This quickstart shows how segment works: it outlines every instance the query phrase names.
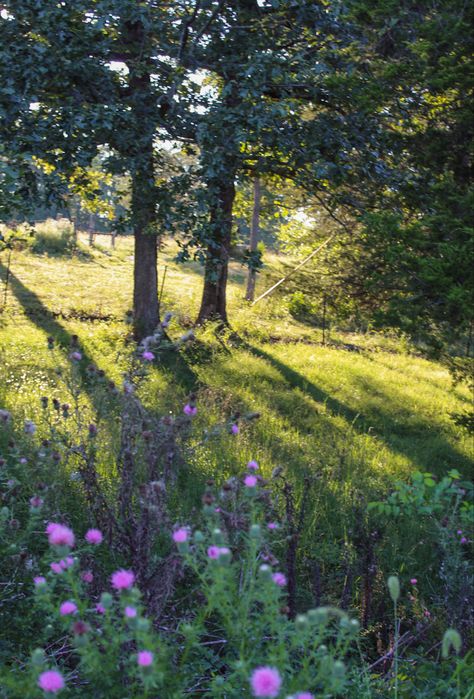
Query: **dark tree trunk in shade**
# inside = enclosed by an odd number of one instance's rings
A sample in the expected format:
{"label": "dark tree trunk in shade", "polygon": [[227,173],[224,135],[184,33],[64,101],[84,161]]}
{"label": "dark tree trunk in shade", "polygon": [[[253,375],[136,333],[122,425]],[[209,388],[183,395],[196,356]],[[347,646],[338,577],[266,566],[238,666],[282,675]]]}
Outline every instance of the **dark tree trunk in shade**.
{"label": "dark tree trunk in shade", "polygon": [[232,214],[235,192],[234,173],[232,176],[219,184],[215,205],[211,211],[210,222],[213,233],[213,240],[208,246],[204,277],[204,284],[201,305],[197,320],[198,324],[214,319],[227,323],[226,297],[226,291],[228,275],[228,264],[231,244]]}
{"label": "dark tree trunk in shade", "polygon": [[159,314],[157,288],[157,239],[155,234],[148,234],[135,230],[134,251],[135,255],[134,276],[134,294],[133,298],[134,312],[134,337],[138,341],[153,333],[159,322]]}
{"label": "dark tree trunk in shade", "polygon": [[140,51],[145,41],[144,27],[141,22],[127,24],[128,36],[134,54],[138,51],[135,61],[129,63],[130,72],[128,101],[136,130],[136,139],[131,160],[132,200],[131,204],[132,222],[135,243],[134,249],[133,296],[134,326],[134,337],[138,341],[153,333],[159,322],[159,313],[157,267],[157,251],[158,237],[156,225],[156,192],[154,172],[154,153],[153,148],[155,129],[156,99],[153,93],[150,76],[152,67]]}
{"label": "dark tree trunk in shade", "polygon": [[157,271],[157,252],[158,242],[155,224],[155,212],[153,192],[154,186],[151,169],[147,173],[137,172],[132,179],[132,205],[134,224],[134,261],[133,284],[134,332],[135,339],[139,341],[148,335],[152,334],[159,322],[158,286]]}
{"label": "dark tree trunk in shade", "polygon": [[[259,234],[259,227],[261,200],[261,192],[260,181],[258,177],[256,177],[253,182],[253,208],[249,244],[250,251],[253,252],[257,250]],[[246,300],[251,302],[254,301],[256,280],[257,273],[255,269],[249,268],[247,280]]]}

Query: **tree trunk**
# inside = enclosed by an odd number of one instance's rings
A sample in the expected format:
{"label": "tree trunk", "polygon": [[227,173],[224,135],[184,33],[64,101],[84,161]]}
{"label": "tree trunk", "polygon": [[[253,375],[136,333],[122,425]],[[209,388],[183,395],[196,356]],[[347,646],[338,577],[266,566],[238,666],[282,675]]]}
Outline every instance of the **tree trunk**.
{"label": "tree trunk", "polygon": [[129,103],[136,131],[131,160],[132,199],[131,203],[132,223],[135,243],[134,248],[134,284],[133,299],[134,337],[138,341],[153,333],[159,322],[158,284],[157,271],[157,247],[158,239],[156,223],[156,191],[154,173],[154,152],[153,147],[156,123],[153,117],[157,108],[151,81],[151,73],[152,67],[149,60],[142,52],[145,41],[145,30],[143,24],[139,21],[127,24],[127,40],[135,59],[129,63]]}
{"label": "tree trunk", "polygon": [[235,192],[234,172],[228,179],[220,183],[215,206],[211,210],[210,222],[213,233],[213,241],[208,245],[204,279],[204,284],[201,305],[197,320],[198,325],[208,320],[219,320],[227,325],[226,296],[226,290],[228,274],[228,264],[231,242],[232,214]]}
{"label": "tree trunk", "polygon": [[[253,208],[249,244],[250,252],[255,252],[257,249],[259,234],[259,226],[261,199],[261,193],[260,180],[257,176],[253,182]],[[249,267],[247,281],[246,300],[251,302],[254,300],[257,271]]]}
{"label": "tree trunk", "polygon": [[[152,162],[147,172],[139,171],[134,173],[132,177],[132,205],[134,240],[134,286],[133,299],[134,321],[134,337],[138,341],[153,333],[159,322],[158,286],[157,269],[157,252],[158,238],[155,223],[154,188]],[[153,160],[152,144],[150,144],[151,151],[150,156]]]}

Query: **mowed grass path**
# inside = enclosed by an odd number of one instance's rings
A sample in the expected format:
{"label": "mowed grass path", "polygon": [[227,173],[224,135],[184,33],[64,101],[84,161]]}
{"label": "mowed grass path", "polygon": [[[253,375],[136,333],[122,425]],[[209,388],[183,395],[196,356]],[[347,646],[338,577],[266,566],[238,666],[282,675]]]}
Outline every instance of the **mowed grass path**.
{"label": "mowed grass path", "polygon": [[[468,476],[473,456],[472,440],[453,425],[448,413],[462,411],[471,399],[465,387],[452,388],[448,372],[440,365],[398,350],[395,342],[373,336],[337,336],[339,343],[329,347],[320,346],[320,332],[296,322],[288,315],[281,297],[273,296],[251,309],[243,300],[244,268],[233,262],[229,292],[229,313],[236,336],[219,343],[210,328],[197,331],[198,344],[185,354],[178,368],[156,366],[144,397],[150,405],[178,412],[191,389],[199,389],[199,413],[196,423],[196,436],[214,421],[228,419],[236,410],[261,412],[261,419],[243,426],[238,437],[225,435],[203,446],[198,438],[192,459],[197,480],[212,474],[224,477],[239,472],[248,458],[257,458],[267,476],[275,466],[283,466],[297,478],[307,472],[324,482],[324,509],[346,505],[362,495],[368,499],[381,491],[393,475],[405,476],[415,469],[428,470],[440,475],[455,467]],[[119,240],[115,252],[99,237],[99,245],[87,254],[70,259],[35,255],[14,251],[6,309],[0,316],[0,403],[20,417],[34,417],[39,411],[39,399],[52,383],[53,360],[46,349],[46,337],[51,334],[65,343],[72,334],[78,334],[86,358],[97,363],[111,379],[118,381],[131,346],[125,342],[129,329],[123,320],[131,304],[133,254],[131,240]],[[169,244],[160,255],[160,272],[167,266],[162,308],[176,313],[171,335],[177,338],[190,324],[197,312],[202,282],[201,269],[196,262],[181,267],[173,262],[174,247]],[[260,290],[268,286],[272,269],[260,277]],[[0,282],[4,284],[6,255],[0,257]],[[344,341],[359,346],[360,352],[343,349]],[[279,262],[270,257],[273,268]]]}

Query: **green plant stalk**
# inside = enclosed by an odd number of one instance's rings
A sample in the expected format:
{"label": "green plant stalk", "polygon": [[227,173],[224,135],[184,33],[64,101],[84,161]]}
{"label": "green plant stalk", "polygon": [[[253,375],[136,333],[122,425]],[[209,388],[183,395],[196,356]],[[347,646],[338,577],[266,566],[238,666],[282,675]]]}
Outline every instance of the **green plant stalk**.
{"label": "green plant stalk", "polygon": [[395,626],[394,631],[394,661],[395,683],[394,687],[395,691],[395,699],[398,699],[398,650],[399,632],[399,628],[397,614],[397,600],[394,600],[394,622]]}

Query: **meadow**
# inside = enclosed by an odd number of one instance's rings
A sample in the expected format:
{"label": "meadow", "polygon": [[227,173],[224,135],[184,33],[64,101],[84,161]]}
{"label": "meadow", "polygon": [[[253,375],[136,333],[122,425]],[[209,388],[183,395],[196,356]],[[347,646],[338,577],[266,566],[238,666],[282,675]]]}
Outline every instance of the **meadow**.
{"label": "meadow", "polygon": [[[187,403],[198,409],[182,448],[182,462],[169,498],[170,516],[177,523],[197,518],[203,490],[238,481],[246,462],[258,461],[259,475],[275,497],[272,512],[287,528],[288,537],[275,543],[275,550],[286,562],[294,613],[300,613],[313,605],[333,605],[348,610],[362,621],[365,652],[372,662],[393,646],[386,579],[396,574],[406,592],[412,579],[417,578],[416,609],[405,607],[402,614],[411,645],[416,644],[419,625],[432,616],[426,635],[441,635],[446,626],[460,621],[465,606],[450,614],[441,611],[455,591],[447,592],[442,573],[452,556],[453,541],[439,547],[435,543],[446,516],[453,528],[462,509],[451,499],[451,484],[469,479],[474,454],[472,437],[453,423],[450,414],[464,411],[472,399],[466,386],[453,384],[449,371],[439,363],[425,359],[404,337],[373,332],[356,333],[350,328],[331,327],[323,345],[321,330],[293,319],[284,290],[251,307],[243,300],[245,275],[238,261],[231,262],[228,305],[231,327],[220,333],[212,323],[193,330],[193,340],[180,344],[178,339],[192,329],[203,280],[199,263],[176,264],[174,242],[164,240],[159,255],[163,312],[173,313],[167,332],[180,350],[160,354],[148,365],[138,393],[144,409],[151,415],[178,419]],[[19,425],[29,420],[38,426],[37,443],[51,438],[51,425],[45,418],[45,398],[79,403],[88,415],[100,414],[102,452],[97,464],[99,478],[112,489],[118,471],[113,457],[120,439],[116,409],[103,402],[87,377],[87,366],[101,372],[101,382],[119,390],[136,352],[129,325],[133,251],[131,239],[119,237],[113,250],[105,236],[97,236],[94,246],[88,246],[84,236],[73,255],[34,253],[29,248],[12,250],[7,280],[7,252],[0,259],[3,302],[0,318],[0,405]],[[54,502],[55,512],[66,513],[72,528],[84,526],[84,510],[76,489],[68,486],[74,476],[74,462],[64,461]],[[78,394],[63,371],[58,389],[58,352],[68,353],[71,346],[80,348],[81,361],[74,370]],[[257,294],[272,284],[290,261],[270,253],[258,281]],[[431,694],[416,693],[411,678],[405,675],[406,696],[445,696],[425,682]],[[383,688],[376,694],[333,688],[327,696],[385,696]],[[403,492],[395,506],[392,494],[404,487],[396,483],[412,483],[416,498]],[[391,497],[397,512],[386,510],[383,503]],[[445,503],[441,484],[451,478]],[[28,466],[24,466],[22,479],[28,483]],[[19,448],[34,453],[30,442]],[[242,696],[234,693],[204,696]]]}

